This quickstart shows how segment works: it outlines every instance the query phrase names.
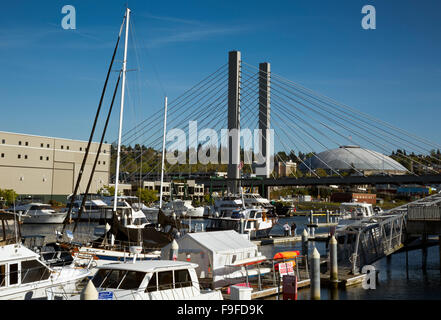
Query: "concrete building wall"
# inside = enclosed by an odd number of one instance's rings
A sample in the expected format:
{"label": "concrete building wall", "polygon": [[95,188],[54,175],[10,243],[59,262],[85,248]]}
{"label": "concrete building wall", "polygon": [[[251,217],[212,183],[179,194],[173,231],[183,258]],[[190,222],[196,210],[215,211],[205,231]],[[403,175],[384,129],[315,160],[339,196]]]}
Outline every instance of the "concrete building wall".
{"label": "concrete building wall", "polygon": [[[87,141],[83,141],[6,132],[0,131],[0,189],[12,189],[21,195],[67,195],[72,193],[75,185],[87,145]],[[100,155],[89,192],[96,192],[103,186],[109,184],[110,155],[110,144],[104,144]],[[93,142],[80,186],[79,192],[85,191],[99,144]]]}

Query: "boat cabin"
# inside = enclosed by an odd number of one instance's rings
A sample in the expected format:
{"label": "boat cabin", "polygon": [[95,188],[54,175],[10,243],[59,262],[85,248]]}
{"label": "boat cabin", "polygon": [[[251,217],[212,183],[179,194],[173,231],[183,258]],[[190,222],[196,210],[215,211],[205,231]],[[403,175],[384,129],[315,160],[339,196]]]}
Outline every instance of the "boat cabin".
{"label": "boat cabin", "polygon": [[172,300],[205,299],[209,300],[216,299],[222,299],[220,292],[211,291],[207,292],[201,291],[195,269],[198,265],[193,263],[176,261],[162,260],[153,260],[151,261],[137,261],[133,263],[113,263],[100,266],[92,281],[98,292],[105,292],[116,300]]}

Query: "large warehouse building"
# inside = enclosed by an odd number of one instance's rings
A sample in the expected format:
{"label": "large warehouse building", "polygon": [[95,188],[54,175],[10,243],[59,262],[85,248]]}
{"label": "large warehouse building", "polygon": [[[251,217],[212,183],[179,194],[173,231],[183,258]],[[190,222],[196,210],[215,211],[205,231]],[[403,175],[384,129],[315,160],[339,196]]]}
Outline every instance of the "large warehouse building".
{"label": "large warehouse building", "polygon": [[[22,197],[29,197],[43,201],[54,200],[66,202],[66,197],[73,193],[75,185],[87,145],[87,141],[83,141],[5,132],[0,131],[0,189],[12,189]],[[109,184],[110,152],[110,144],[103,144],[95,172],[89,192],[94,193],[104,186]],[[85,191],[99,144],[93,142],[85,168],[79,190],[80,193]]]}
{"label": "large warehouse building", "polygon": [[300,167],[302,171],[315,170],[320,168],[332,173],[330,168],[336,171],[349,171],[354,169],[367,175],[383,173],[398,175],[406,174],[407,169],[399,163],[393,159],[378,152],[372,150],[361,148],[358,146],[342,146],[339,148],[325,151],[309,158],[304,161],[306,165],[302,164]]}

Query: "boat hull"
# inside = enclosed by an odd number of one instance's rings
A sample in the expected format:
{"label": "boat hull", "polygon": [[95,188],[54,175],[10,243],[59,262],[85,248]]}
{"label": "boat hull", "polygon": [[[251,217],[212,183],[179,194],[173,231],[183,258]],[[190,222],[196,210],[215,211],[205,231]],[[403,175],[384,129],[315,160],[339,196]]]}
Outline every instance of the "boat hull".
{"label": "boat hull", "polygon": [[23,223],[24,224],[62,224],[67,216],[67,212],[64,212],[60,213],[55,213],[46,215],[22,215],[20,219]]}

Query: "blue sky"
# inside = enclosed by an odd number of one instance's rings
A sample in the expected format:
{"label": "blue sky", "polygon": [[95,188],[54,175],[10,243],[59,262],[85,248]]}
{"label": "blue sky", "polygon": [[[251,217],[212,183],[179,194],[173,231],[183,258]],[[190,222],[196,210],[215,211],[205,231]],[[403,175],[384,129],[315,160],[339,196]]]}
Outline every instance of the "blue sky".
{"label": "blue sky", "polygon": [[[370,0],[326,1],[206,1],[131,1],[127,3],[133,11],[132,18],[138,49],[140,65],[133,53],[129,54],[128,68],[136,68],[140,72],[128,75],[129,86],[137,81],[142,95],[139,105],[130,102],[125,114],[124,128],[132,128],[138,119],[143,119],[161,106],[165,93],[172,99],[227,62],[228,51],[241,50],[243,60],[254,65],[264,61],[270,62],[273,72],[399,127],[441,144],[441,133],[438,129],[441,116],[441,22],[439,18],[441,2],[435,0],[415,1]],[[11,1],[3,3],[0,18],[1,111],[0,130],[41,135],[87,140],[118,31],[121,23],[126,1]],[[366,4],[374,5],[377,13],[377,30],[363,30],[360,23],[362,18],[361,9]],[[63,30],[61,8],[68,3],[76,8],[76,30]],[[115,111],[106,141],[114,141],[117,136],[117,113]]]}

